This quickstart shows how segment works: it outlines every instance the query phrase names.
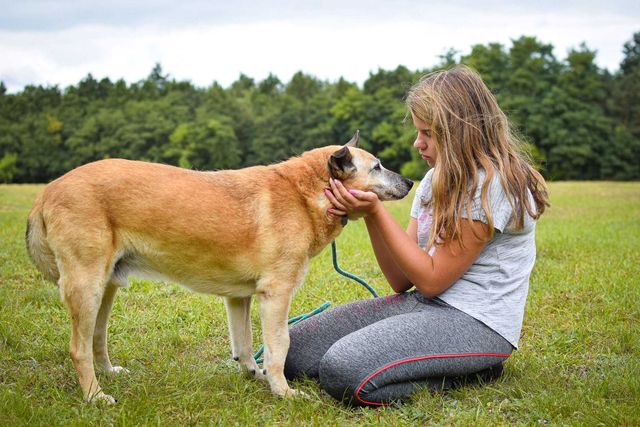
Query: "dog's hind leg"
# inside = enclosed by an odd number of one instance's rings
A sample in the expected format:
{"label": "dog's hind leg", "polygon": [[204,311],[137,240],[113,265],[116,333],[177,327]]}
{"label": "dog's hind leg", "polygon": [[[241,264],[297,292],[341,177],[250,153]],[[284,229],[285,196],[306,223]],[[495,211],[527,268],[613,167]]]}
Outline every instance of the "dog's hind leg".
{"label": "dog's hind leg", "polygon": [[119,366],[112,366],[109,356],[107,344],[108,330],[107,326],[109,317],[117,291],[119,286],[111,280],[106,286],[96,320],[93,338],[93,353],[95,362],[106,372],[112,374],[116,374],[122,372],[128,372],[128,370]]}
{"label": "dog's hind leg", "polygon": [[233,358],[240,363],[242,369],[254,378],[265,379],[265,376],[259,368],[252,354],[252,332],[250,311],[251,301],[251,297],[238,298],[226,297],[224,299],[227,312],[230,339],[232,350]]}
{"label": "dog's hind leg", "polygon": [[60,287],[63,299],[70,313],[72,328],[70,347],[70,355],[78,375],[80,384],[85,400],[90,401],[104,401],[108,403],[115,403],[114,398],[103,393],[99,385],[95,374],[93,352],[93,344],[97,318],[105,290],[106,281],[102,272],[98,273],[76,268],[71,269],[61,269]]}

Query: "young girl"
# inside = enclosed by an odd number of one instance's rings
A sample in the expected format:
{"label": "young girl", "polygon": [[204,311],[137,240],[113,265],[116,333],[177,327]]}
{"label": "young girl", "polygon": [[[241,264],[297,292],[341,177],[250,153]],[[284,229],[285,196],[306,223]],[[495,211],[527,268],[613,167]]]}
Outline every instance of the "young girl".
{"label": "young girl", "polygon": [[419,387],[446,389],[472,374],[487,378],[495,377],[502,372],[502,363],[518,345],[530,275],[535,259],[535,223],[548,205],[546,185],[541,175],[531,167],[519,150],[519,140],[511,131],[507,118],[478,74],[467,67],[460,66],[424,76],[408,93],[406,103],[417,131],[414,146],[431,168],[417,189],[407,230],[401,228],[374,193],[346,189],[339,181],[333,181],[327,196],[333,205],[332,214],[363,216],[377,260],[395,295],[355,302],[326,312],[300,323],[291,329],[291,342],[285,368],[289,379],[305,375],[318,379],[325,390],[334,397],[358,405],[383,405],[406,397]]}

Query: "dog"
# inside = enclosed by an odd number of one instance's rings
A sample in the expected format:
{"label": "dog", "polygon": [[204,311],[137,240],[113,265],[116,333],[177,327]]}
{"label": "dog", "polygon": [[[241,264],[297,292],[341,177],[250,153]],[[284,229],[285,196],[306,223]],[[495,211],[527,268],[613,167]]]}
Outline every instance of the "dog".
{"label": "dog", "polygon": [[[301,393],[289,387],[282,371],[289,345],[288,314],[293,291],[303,282],[310,259],[338,236],[344,226],[343,219],[327,212],[331,206],[324,193],[330,178],[341,179],[347,187],[376,193],[381,200],[398,200],[407,195],[413,185],[412,181],[384,168],[373,155],[357,147],[359,136],[357,132],[347,144],[322,147],[273,165],[207,172],[196,171],[160,164],[118,159],[101,160],[78,167],[47,185],[35,201],[27,222],[26,242],[31,257],[45,278],[57,283],[62,300],[70,312],[71,328],[70,354],[85,400],[115,403],[114,398],[102,391],[95,374],[94,363],[109,373],[127,372],[124,368],[112,365],[107,350],[107,322],[118,288],[127,286],[130,275],[178,283],[194,291],[222,296],[225,302],[233,357],[247,373],[258,379],[266,379],[274,395],[291,397]],[[257,296],[265,346],[264,371],[260,370],[252,354],[250,307],[253,294]]]}

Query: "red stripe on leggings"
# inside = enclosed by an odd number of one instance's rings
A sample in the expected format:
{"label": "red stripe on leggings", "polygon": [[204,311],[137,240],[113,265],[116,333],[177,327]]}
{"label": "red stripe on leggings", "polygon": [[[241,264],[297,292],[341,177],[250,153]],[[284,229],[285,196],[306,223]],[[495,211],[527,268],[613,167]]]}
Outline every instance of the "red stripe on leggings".
{"label": "red stripe on leggings", "polygon": [[491,353],[466,353],[464,354],[443,354],[422,356],[399,360],[391,363],[379,369],[365,379],[359,386],[355,394],[357,399],[361,402],[365,404],[381,406],[387,406],[383,403],[366,401],[359,396],[362,389],[370,380],[384,371],[400,364],[416,361],[431,359],[451,358],[468,357],[509,357],[511,354]]}

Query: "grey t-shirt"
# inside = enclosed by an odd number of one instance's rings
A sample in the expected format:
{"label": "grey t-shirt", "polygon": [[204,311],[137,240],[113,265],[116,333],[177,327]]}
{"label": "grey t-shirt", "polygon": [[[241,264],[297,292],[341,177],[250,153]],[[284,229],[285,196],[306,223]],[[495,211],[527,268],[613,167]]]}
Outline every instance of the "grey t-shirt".
{"label": "grey t-shirt", "polygon": [[[498,175],[495,174],[489,186],[487,196],[488,207],[493,217],[495,232],[494,236],[486,245],[472,265],[453,285],[438,296],[439,299],[479,320],[501,335],[517,348],[522,325],[530,275],[536,258],[535,235],[535,220],[525,212],[524,228],[516,231],[513,221],[513,212],[502,186]],[[431,254],[438,248],[425,248],[429,238],[431,223],[431,213],[424,203],[431,198],[431,180],[433,173],[433,168],[424,177],[417,189],[410,215],[418,221],[418,244]],[[486,175],[480,170],[478,186],[472,200],[472,219],[488,223],[487,218],[481,206],[481,187]],[[467,217],[464,208],[462,217]]]}

